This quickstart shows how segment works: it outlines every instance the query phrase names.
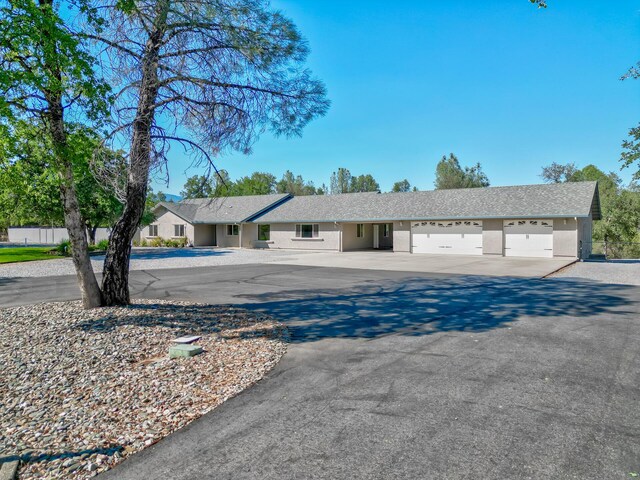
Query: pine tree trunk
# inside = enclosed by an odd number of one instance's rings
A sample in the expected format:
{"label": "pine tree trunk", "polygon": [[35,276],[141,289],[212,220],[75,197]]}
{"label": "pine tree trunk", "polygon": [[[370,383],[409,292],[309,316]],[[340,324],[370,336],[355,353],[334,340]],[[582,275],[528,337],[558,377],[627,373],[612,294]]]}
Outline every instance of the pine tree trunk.
{"label": "pine tree trunk", "polygon": [[133,132],[131,145],[127,187],[124,209],[121,216],[113,227],[110,237],[103,270],[102,291],[104,304],[108,306],[129,304],[130,300],[128,277],[132,241],[144,213],[151,157],[151,131],[154,120],[154,108],[158,92],[158,62],[161,43],[165,30],[170,0],[160,0],[157,6],[157,15],[153,23],[154,27],[146,44],[141,66],[142,74],[139,90],[138,106],[132,128]]}

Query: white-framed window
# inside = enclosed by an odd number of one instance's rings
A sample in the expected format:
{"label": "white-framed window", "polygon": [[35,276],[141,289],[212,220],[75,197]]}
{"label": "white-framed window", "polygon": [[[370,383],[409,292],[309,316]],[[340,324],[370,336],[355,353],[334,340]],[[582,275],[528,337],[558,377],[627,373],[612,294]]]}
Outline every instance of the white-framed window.
{"label": "white-framed window", "polygon": [[385,237],[389,237],[390,233],[390,224],[384,224],[383,229],[383,236]]}
{"label": "white-framed window", "polygon": [[319,224],[296,224],[296,237],[301,238],[311,238],[319,236]]}
{"label": "white-framed window", "polygon": [[185,225],[183,224],[175,224],[174,227],[174,236],[177,237],[185,237]]}
{"label": "white-framed window", "polygon": [[357,229],[356,236],[359,238],[365,237],[364,236],[365,233],[364,224],[358,224],[356,225]]}
{"label": "white-framed window", "polygon": [[270,225],[266,224],[268,225],[258,225],[258,240],[263,241],[269,241],[270,239]]}
{"label": "white-framed window", "polygon": [[228,225],[227,226],[227,236],[238,236],[239,234],[239,226],[236,224],[230,224]]}
{"label": "white-framed window", "polygon": [[157,237],[158,235],[158,225],[156,224],[151,224],[153,225],[149,225],[149,232],[148,236],[153,237]]}

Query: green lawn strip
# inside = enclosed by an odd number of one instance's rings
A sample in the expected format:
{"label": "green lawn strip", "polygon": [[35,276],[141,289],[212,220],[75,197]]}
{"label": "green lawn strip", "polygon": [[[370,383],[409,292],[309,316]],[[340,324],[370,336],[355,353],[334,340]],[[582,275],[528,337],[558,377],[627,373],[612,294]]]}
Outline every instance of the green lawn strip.
{"label": "green lawn strip", "polygon": [[[0,248],[0,264],[7,263],[12,263],[60,258],[59,253],[54,251],[54,247],[17,247],[15,248]],[[53,249],[54,252],[50,253]]]}

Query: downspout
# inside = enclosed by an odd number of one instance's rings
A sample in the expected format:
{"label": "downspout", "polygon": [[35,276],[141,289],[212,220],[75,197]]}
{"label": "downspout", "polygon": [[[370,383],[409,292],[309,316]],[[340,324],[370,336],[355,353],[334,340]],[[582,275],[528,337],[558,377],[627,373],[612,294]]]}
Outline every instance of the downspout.
{"label": "downspout", "polygon": [[243,241],[242,243],[243,237],[243,223],[240,223],[239,226],[239,248],[243,248]]}

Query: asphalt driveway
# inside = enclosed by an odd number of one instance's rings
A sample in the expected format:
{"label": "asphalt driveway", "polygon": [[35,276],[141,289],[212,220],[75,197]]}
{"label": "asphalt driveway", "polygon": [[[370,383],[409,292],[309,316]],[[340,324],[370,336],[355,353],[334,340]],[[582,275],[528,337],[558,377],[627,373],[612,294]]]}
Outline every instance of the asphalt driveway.
{"label": "asphalt driveway", "polygon": [[[270,264],[132,273],[132,287],[136,296],[236,303],[269,312],[289,323],[293,336],[288,354],[262,382],[101,477],[106,479],[277,478],[477,478],[488,479],[565,478],[590,479],[629,478],[629,473],[640,471],[639,351],[640,347],[640,287],[602,284],[583,280],[511,278],[310,267]],[[7,280],[0,287],[0,304],[47,300],[51,294],[73,296],[73,277]]]}

